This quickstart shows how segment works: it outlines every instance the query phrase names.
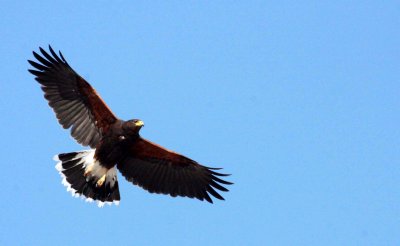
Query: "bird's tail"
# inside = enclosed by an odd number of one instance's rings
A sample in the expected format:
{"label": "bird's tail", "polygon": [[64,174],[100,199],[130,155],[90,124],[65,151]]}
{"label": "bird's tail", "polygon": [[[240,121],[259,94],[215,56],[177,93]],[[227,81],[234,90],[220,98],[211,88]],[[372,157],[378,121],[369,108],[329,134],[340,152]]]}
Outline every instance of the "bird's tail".
{"label": "bird's tail", "polygon": [[119,204],[120,197],[116,172],[115,167],[109,169],[102,167],[94,157],[95,150],[86,150],[84,151],[59,154],[55,156],[54,160],[58,161],[56,167],[63,179],[62,184],[67,187],[67,191],[71,192],[73,196],[77,197],[81,196],[86,198],[86,201],[97,201],[99,208],[105,204]]}

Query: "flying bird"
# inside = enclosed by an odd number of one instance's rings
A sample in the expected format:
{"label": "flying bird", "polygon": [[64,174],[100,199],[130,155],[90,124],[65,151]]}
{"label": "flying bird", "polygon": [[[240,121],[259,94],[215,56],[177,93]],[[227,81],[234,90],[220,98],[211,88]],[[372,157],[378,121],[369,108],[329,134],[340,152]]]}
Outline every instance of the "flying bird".
{"label": "flying bird", "polygon": [[70,129],[71,136],[80,144],[91,149],[74,152],[58,154],[53,158],[58,162],[56,168],[62,177],[62,182],[74,196],[86,198],[87,201],[96,201],[100,207],[106,204],[119,204],[120,196],[117,175],[117,170],[130,182],[143,188],[151,193],[168,194],[174,197],[179,196],[199,199],[213,203],[211,196],[224,201],[224,199],[216,190],[225,192],[229,190],[223,186],[233,184],[222,179],[226,174],[218,173],[219,168],[206,167],[187,157],[169,150],[141,137],[139,133],[144,124],[142,120],[134,119],[125,121],[120,119],[112,112],[92,86],[69,65],[61,52],[57,53],[49,46],[50,53],[39,47],[41,55],[35,52],[33,54],[37,61],[27,60],[36,69],[29,69],[41,86],[46,100],[55,113],[58,121],[64,129]]}

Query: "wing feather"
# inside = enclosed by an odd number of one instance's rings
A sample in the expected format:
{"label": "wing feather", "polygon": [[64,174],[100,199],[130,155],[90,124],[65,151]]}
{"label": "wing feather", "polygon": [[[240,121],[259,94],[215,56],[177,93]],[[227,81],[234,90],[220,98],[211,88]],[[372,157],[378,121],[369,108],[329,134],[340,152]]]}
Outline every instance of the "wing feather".
{"label": "wing feather", "polygon": [[211,196],[224,201],[224,199],[216,190],[225,192],[229,190],[222,185],[229,185],[233,183],[218,178],[217,176],[227,176],[229,175],[216,172],[215,169],[201,165],[194,161],[177,153],[168,150],[147,140],[140,138],[130,147],[126,156],[117,166],[124,177],[129,181],[142,187],[152,193],[157,193],[168,194],[174,197],[179,196],[192,198],[196,198],[200,200],[206,200],[212,204]]}
{"label": "wing feather", "polygon": [[117,119],[116,117],[89,83],[87,82],[71,68],[60,51],[58,54],[49,46],[50,54],[40,47],[39,48],[41,55],[33,51],[33,55],[37,61],[27,60],[34,69],[27,70],[37,77],[34,78],[41,84],[41,88],[44,92],[44,96],[55,113],[60,124],[66,129],[71,128],[71,134],[78,142],[85,146],[89,145],[90,147],[95,148],[102,136],[108,132],[109,128]]}

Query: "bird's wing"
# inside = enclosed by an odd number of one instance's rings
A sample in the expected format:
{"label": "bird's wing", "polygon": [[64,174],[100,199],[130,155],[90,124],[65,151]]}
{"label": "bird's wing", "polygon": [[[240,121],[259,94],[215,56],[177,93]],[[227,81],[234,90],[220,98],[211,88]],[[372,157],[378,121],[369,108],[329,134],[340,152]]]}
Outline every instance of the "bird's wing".
{"label": "bird's wing", "polygon": [[127,155],[117,166],[121,173],[126,179],[134,184],[142,187],[152,193],[157,193],[168,194],[174,197],[179,196],[194,198],[201,200],[206,200],[212,204],[211,195],[223,201],[223,197],[217,193],[215,189],[222,191],[229,191],[220,184],[228,185],[233,183],[222,180],[217,176],[228,176],[227,174],[223,174],[216,172],[217,168],[212,168],[203,166],[188,158],[164,148],[145,139],[139,138],[130,148]]}
{"label": "bird's wing", "polygon": [[40,83],[45,97],[51,107],[54,111],[59,122],[65,129],[71,128],[71,134],[80,144],[94,148],[100,140],[102,135],[106,134],[109,129],[110,125],[116,121],[116,117],[100,97],[91,85],[72,69],[59,51],[59,55],[57,55],[49,45],[50,55],[40,47],[41,56],[35,52],[32,53],[38,62],[27,60],[36,70],[29,69],[29,72],[36,76],[36,80]]}

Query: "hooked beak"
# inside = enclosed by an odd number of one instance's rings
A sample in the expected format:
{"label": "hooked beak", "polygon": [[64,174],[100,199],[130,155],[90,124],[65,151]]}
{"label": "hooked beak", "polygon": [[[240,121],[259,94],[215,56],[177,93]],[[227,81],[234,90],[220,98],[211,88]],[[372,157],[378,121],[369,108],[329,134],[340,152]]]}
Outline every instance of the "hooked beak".
{"label": "hooked beak", "polygon": [[143,127],[144,126],[144,122],[140,120],[136,122],[135,125],[135,126],[139,127]]}

